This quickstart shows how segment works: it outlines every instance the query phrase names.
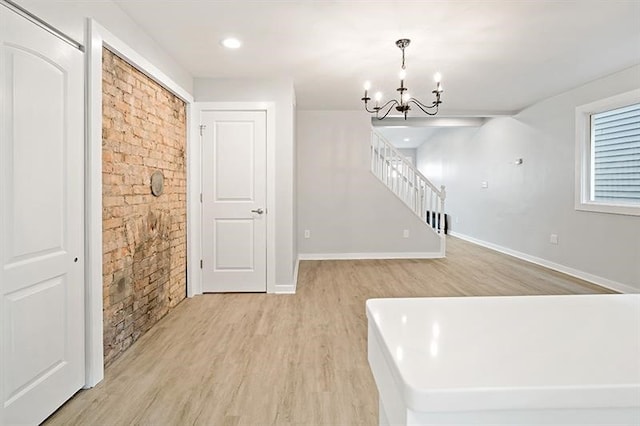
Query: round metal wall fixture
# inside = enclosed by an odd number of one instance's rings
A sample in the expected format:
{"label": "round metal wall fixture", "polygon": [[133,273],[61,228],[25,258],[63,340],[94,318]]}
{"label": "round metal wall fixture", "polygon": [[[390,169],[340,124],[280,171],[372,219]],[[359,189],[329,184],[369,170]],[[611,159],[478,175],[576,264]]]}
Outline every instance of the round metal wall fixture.
{"label": "round metal wall fixture", "polygon": [[151,194],[157,197],[163,193],[164,187],[164,177],[162,171],[155,171],[151,176]]}

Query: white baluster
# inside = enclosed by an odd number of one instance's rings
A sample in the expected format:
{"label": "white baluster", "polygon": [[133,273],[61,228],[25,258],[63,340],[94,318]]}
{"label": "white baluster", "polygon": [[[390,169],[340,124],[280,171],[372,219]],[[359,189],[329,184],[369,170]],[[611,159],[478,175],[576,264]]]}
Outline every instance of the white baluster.
{"label": "white baluster", "polygon": [[382,145],[380,141],[379,140],[378,147],[378,151],[377,155],[378,163],[378,175],[379,179],[383,180],[383,176],[384,161],[382,151]]}
{"label": "white baluster", "polygon": [[445,205],[446,193],[445,186],[441,184],[440,189],[440,199],[441,227],[440,231],[444,236],[446,219],[445,212]]}
{"label": "white baluster", "polygon": [[437,206],[436,204],[437,200],[435,192],[430,188],[430,209],[429,207],[430,220],[431,226],[435,228],[433,229],[438,229],[434,227],[435,221],[435,212],[437,212]]}
{"label": "white baluster", "polygon": [[401,185],[402,201],[407,204],[406,186],[407,188],[406,182],[406,178],[407,172],[405,163],[402,160],[401,165],[401,171],[402,169],[401,178]]}
{"label": "white baluster", "polygon": [[377,136],[372,131],[371,140],[371,165],[370,165],[372,173],[376,174],[375,166],[376,162],[376,142]]}
{"label": "white baluster", "polygon": [[428,215],[428,211],[430,210],[431,204],[431,193],[430,188],[429,186],[425,184],[425,190],[426,198],[425,209]]}
{"label": "white baluster", "polygon": [[397,153],[394,153],[394,157],[395,159],[394,163],[396,172],[395,176],[396,178],[396,195],[401,199],[402,199],[401,190],[401,176],[400,178],[401,172],[401,167]]}
{"label": "white baluster", "polygon": [[400,197],[403,202],[404,203],[406,199],[405,194],[405,168],[404,161],[400,158],[397,160],[399,161],[398,165],[399,169],[399,189]]}
{"label": "white baluster", "polygon": [[[421,183],[419,176],[416,176],[416,212],[419,213],[420,213],[419,196],[420,187]],[[422,215],[419,216],[422,217]]]}
{"label": "white baluster", "polygon": [[388,185],[389,179],[389,168],[387,151],[387,147],[385,144],[384,149],[384,160],[383,164],[384,170],[383,169],[384,177],[384,182],[387,186]]}
{"label": "white baluster", "polygon": [[424,221],[425,217],[426,205],[426,187],[425,187],[423,182],[421,182],[420,187],[420,214]]}
{"label": "white baluster", "polygon": [[397,192],[395,191],[396,185],[396,179],[397,173],[393,173],[395,172],[395,155],[390,146],[390,154],[391,162],[390,160],[391,180],[391,187],[393,192],[397,195]]}
{"label": "white baluster", "polygon": [[392,164],[393,191],[398,197],[398,189],[397,191],[398,186],[398,182],[397,175],[398,177],[397,164],[397,158],[396,154],[392,150],[392,155],[393,159]]}
{"label": "white baluster", "polygon": [[399,198],[402,200],[402,166],[401,161],[397,154],[397,152],[395,157],[396,173],[396,192]]}

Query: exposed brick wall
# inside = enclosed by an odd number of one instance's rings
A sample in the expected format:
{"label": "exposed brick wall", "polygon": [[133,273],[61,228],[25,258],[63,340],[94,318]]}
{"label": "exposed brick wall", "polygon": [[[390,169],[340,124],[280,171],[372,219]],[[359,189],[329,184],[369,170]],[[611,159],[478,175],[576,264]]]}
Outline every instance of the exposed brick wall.
{"label": "exposed brick wall", "polygon": [[[117,56],[105,49],[103,55],[103,259],[104,343],[105,365],[108,365],[186,296],[186,174],[185,159],[186,137],[186,111],[184,102]],[[151,194],[150,181],[152,173],[158,170],[164,174],[164,193],[158,197]]]}

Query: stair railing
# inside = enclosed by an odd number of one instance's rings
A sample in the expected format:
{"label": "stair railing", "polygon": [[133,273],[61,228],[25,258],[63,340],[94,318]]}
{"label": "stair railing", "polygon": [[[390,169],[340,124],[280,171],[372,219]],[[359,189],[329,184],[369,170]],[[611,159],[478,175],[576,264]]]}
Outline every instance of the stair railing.
{"label": "stair railing", "polygon": [[401,153],[389,142],[376,132],[372,130],[371,145],[371,172],[383,183],[417,215],[424,221],[432,226],[437,233],[444,235],[445,229],[445,214],[444,210],[446,193],[444,185],[439,189],[434,185]]}

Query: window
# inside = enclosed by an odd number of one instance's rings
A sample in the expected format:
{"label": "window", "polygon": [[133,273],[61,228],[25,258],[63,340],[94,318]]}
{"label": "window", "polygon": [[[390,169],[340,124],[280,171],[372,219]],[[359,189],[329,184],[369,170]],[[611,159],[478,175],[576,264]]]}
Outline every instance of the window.
{"label": "window", "polygon": [[576,113],[576,209],[609,213],[640,215],[640,89],[600,101],[578,107]]}

